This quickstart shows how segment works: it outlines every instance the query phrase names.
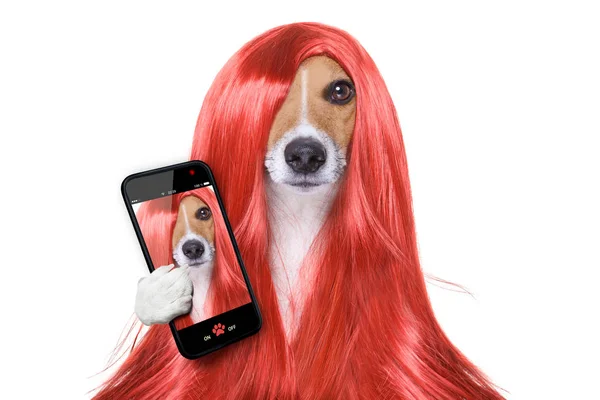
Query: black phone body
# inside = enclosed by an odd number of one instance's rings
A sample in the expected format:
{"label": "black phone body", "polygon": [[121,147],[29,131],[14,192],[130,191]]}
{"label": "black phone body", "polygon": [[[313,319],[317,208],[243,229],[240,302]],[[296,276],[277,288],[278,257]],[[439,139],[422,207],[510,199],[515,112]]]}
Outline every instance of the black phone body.
{"label": "black phone body", "polygon": [[[213,271],[210,280],[218,276],[218,268],[223,267],[222,263],[215,263],[226,254],[235,254],[235,261],[225,264],[229,274],[239,274],[238,283],[243,281],[247,295],[238,293],[238,303],[216,315],[202,314],[201,307],[195,310],[196,304],[195,299],[197,282],[194,282],[194,306],[190,315],[196,315],[196,321],[191,316],[174,318],[169,324],[180,354],[189,359],[195,359],[256,333],[261,329],[262,318],[234,236],[212,173],[208,165],[200,161],[190,161],[183,163],[130,175],[122,182],[121,191],[150,272],[168,262],[165,258],[165,246],[169,247],[175,266],[184,258],[189,267],[190,274],[195,273],[203,279],[207,279],[201,268],[208,264],[212,265]],[[173,220],[164,226],[152,227],[153,231],[163,229],[169,239],[167,243],[161,243],[162,250],[149,248],[148,239],[156,246],[156,238],[145,237],[136,215],[143,205],[150,202],[154,204],[147,204],[146,209],[168,208],[170,206]],[[201,253],[197,248],[203,244],[206,249],[211,248],[213,260],[194,265],[194,261],[205,256],[204,250],[200,258],[187,258],[196,256]],[[208,213],[213,219],[213,243],[209,243],[211,233],[209,228],[203,228],[202,221]],[[188,235],[179,240],[176,233],[180,219],[184,219]],[[206,302],[220,294],[211,293],[209,288]],[[183,253],[180,249],[191,242],[189,238],[196,240]],[[199,287],[209,287],[212,282],[198,282]],[[180,246],[179,244],[183,239],[188,240]],[[194,214],[192,207],[199,207]],[[187,323],[177,321],[186,318]],[[183,205],[187,200],[187,209]],[[232,249],[226,248],[229,243]]]}

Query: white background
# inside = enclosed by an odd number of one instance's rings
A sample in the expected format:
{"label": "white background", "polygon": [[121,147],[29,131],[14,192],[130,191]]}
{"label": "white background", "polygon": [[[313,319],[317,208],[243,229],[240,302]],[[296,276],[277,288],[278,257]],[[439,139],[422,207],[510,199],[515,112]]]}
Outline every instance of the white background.
{"label": "white background", "polygon": [[2,2],[0,9],[0,123],[2,284],[0,289],[2,398],[82,398],[106,376],[93,376],[103,369],[121,331],[132,314],[136,282],[147,271],[118,190],[122,179],[130,173],[187,160],[196,118],[206,90],[227,59],[248,40],[273,26],[295,21],[320,21],[348,30],[370,52],[384,76],[399,112],[409,161],[421,255],[425,272],[467,286],[475,298],[429,285],[434,309],[449,337],[497,383],[508,390],[510,399],[598,399],[600,347],[598,278],[600,269],[599,116],[600,107],[599,12],[590,2],[448,2],[388,3],[370,0],[359,3],[318,1],[286,2],[148,2]]}

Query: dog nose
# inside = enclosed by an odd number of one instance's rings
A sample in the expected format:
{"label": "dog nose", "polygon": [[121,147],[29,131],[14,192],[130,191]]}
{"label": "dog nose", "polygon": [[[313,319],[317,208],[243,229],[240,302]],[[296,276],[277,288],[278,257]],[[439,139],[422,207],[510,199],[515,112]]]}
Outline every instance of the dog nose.
{"label": "dog nose", "polygon": [[296,172],[309,174],[308,173],[315,173],[326,161],[326,152],[324,147],[319,141],[312,138],[298,138],[291,141],[286,147],[284,151],[284,156],[287,164]]}
{"label": "dog nose", "polygon": [[190,259],[195,259],[201,257],[205,250],[203,245],[200,241],[196,240],[189,240],[183,244],[182,249],[184,255]]}

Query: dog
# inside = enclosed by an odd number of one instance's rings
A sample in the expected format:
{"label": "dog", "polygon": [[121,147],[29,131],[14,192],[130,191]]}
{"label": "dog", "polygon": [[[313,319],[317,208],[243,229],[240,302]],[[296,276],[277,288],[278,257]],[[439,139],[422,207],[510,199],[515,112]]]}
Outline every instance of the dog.
{"label": "dog", "polygon": [[307,59],[300,65],[287,96],[273,123],[269,136],[267,150],[264,162],[267,176],[267,196],[269,207],[269,221],[273,236],[270,248],[271,269],[280,309],[288,338],[294,334],[302,309],[304,288],[310,287],[310,271],[307,266],[300,271],[309,249],[325,220],[344,173],[347,161],[347,150],[353,134],[356,110],[356,90],[351,79],[337,62],[325,56],[315,56]]}
{"label": "dog", "polygon": [[192,308],[190,314],[194,324],[206,318],[205,303],[214,267],[215,254],[215,225],[211,209],[200,198],[193,196],[186,196],[180,201],[172,237],[172,255],[176,265],[180,267],[189,267],[187,272],[193,284]]}

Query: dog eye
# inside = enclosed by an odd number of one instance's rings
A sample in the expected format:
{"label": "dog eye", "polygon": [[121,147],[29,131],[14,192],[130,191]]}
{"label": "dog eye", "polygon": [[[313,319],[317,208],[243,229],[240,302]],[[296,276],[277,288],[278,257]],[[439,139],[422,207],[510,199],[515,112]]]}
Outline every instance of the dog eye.
{"label": "dog eye", "polygon": [[339,105],[343,105],[349,103],[355,95],[355,91],[354,87],[350,81],[344,80],[339,80],[331,83],[328,88],[327,93],[327,100],[331,103]]}
{"label": "dog eye", "polygon": [[206,207],[203,207],[197,210],[195,215],[197,219],[202,220],[207,220],[211,217],[212,213],[210,209]]}

